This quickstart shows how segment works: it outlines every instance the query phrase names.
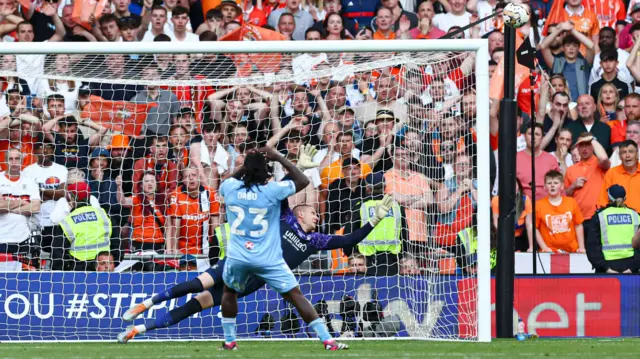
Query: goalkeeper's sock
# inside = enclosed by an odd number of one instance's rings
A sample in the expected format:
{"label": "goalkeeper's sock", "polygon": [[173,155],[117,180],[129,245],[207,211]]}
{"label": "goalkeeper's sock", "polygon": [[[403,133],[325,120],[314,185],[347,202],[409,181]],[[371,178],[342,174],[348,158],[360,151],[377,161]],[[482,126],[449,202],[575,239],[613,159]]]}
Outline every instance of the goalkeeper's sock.
{"label": "goalkeeper's sock", "polygon": [[327,327],[324,322],[322,318],[319,318],[308,324],[312,328],[319,338],[323,343],[333,338],[329,332]]}
{"label": "goalkeeper's sock", "polygon": [[227,318],[223,317],[222,320],[222,324],[224,333],[225,341],[226,344],[230,344],[236,341],[236,319],[235,317],[231,318]]}
{"label": "goalkeeper's sock", "polygon": [[[193,280],[187,281],[176,285],[172,287],[167,290],[160,293],[151,298],[151,303],[147,308],[151,307],[152,305],[160,303],[174,298],[178,298],[190,293],[199,293],[203,291],[203,287],[202,283],[199,279],[195,278]],[[148,300],[143,303],[146,305]]]}
{"label": "goalkeeper's sock", "polygon": [[172,310],[160,317],[153,320],[148,320],[145,324],[145,331],[164,328],[174,325],[187,318],[192,315],[202,311],[202,307],[200,303],[196,298],[193,298],[183,305]]}

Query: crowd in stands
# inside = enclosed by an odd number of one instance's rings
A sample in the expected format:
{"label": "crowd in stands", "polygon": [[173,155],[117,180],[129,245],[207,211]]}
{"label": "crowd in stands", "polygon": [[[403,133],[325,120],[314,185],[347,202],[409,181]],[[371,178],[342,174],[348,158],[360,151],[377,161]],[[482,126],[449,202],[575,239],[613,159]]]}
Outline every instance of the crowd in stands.
{"label": "crowd in stands", "polygon": [[[318,232],[347,234],[362,225],[362,204],[378,194],[391,193],[402,211],[395,235],[401,244],[387,249],[396,260],[375,258],[358,246],[330,256],[350,255],[344,272],[378,274],[415,274],[444,269],[430,259],[450,252],[458,257],[474,255],[459,233],[475,225],[477,208],[477,170],[491,170],[493,227],[498,225],[497,159],[501,92],[499,77],[505,51],[502,19],[498,16],[456,34],[452,37],[488,39],[491,92],[491,164],[477,164],[476,142],[475,54],[471,53],[432,54],[429,64],[385,68],[306,80],[247,85],[184,85],[188,80],[209,79],[219,82],[268,71],[248,55],[72,55],[2,55],[0,71],[17,75],[0,77],[0,193],[0,253],[19,255],[37,247],[55,260],[68,257],[58,226],[80,197],[88,205],[103,208],[111,220],[110,250],[98,252],[90,268],[111,272],[127,253],[143,251],[183,255],[179,263],[158,262],[135,269],[194,268],[194,255],[207,254],[213,264],[225,253],[217,228],[225,223],[224,208],[215,190],[241,165],[248,150],[272,145],[294,162],[303,143],[318,146],[318,168],[306,171],[312,184],[289,200],[289,206],[312,204],[321,216]],[[640,135],[640,17],[640,0],[521,0],[531,13],[530,22],[517,30],[518,44],[527,41],[538,51],[534,85],[527,80],[517,82],[517,203],[516,251],[532,251],[534,240],[542,252],[585,252],[585,227],[598,208],[608,204],[606,189],[615,183],[625,187],[628,207],[640,212],[640,177],[637,173]],[[61,42],[193,42],[241,39],[247,26],[269,38],[287,41],[365,41],[438,39],[506,6],[497,0],[99,0],[95,11],[81,11],[97,1],[69,0],[22,1],[0,0],[0,42]],[[333,70],[370,59],[360,54],[280,54],[275,75],[301,77],[311,71]],[[144,115],[142,127],[135,134],[105,125],[104,119],[87,111],[98,108],[113,117],[120,114],[106,103],[133,103]],[[287,177],[282,168],[274,166],[275,179]],[[25,269],[46,268],[41,262],[25,264]],[[473,259],[457,262],[471,272]],[[535,161],[535,188],[532,187],[531,162]],[[389,54],[371,54],[382,60]]]}

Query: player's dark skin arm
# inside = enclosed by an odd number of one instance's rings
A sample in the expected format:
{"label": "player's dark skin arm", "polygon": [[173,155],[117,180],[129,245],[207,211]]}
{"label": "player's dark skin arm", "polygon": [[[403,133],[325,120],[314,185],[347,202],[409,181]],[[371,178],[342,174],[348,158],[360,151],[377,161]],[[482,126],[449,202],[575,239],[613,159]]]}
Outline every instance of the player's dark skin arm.
{"label": "player's dark skin arm", "polygon": [[299,169],[283,156],[278,153],[274,148],[266,147],[262,147],[259,151],[265,153],[268,160],[279,162],[283,166],[291,180],[293,181],[297,192],[299,192],[304,189],[309,185],[310,181],[303,172]]}
{"label": "player's dark skin arm", "polygon": [[59,189],[41,189],[41,195],[43,200],[56,200],[65,197],[65,189],[66,187],[64,183],[62,183]]}

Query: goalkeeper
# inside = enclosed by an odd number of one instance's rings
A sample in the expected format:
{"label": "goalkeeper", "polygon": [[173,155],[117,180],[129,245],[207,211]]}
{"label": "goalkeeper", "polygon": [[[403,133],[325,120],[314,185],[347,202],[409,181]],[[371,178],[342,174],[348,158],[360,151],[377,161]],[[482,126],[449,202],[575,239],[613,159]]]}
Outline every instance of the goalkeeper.
{"label": "goalkeeper", "polygon": [[[282,201],[283,210],[280,221],[281,242],[284,260],[291,269],[296,268],[310,256],[321,250],[327,250],[353,247],[366,238],[376,225],[387,216],[393,204],[391,196],[387,196],[375,207],[375,214],[366,225],[346,236],[328,235],[314,232],[320,218],[314,208],[308,205],[300,205],[290,210],[286,199]],[[159,318],[149,320],[144,324],[131,326],[118,335],[118,342],[126,343],[137,335],[151,330],[169,327],[194,314],[220,304],[224,285],[222,276],[225,259],[221,259],[218,263],[194,279],[178,284],[131,308],[123,316],[123,320],[132,321],[154,305],[192,293],[201,293],[183,305],[170,311]],[[298,161],[298,166],[302,171],[319,166],[311,161],[316,148],[312,146],[304,146]],[[245,291],[241,292],[238,296],[245,296],[257,291],[265,284],[262,280],[254,277],[248,280]]]}

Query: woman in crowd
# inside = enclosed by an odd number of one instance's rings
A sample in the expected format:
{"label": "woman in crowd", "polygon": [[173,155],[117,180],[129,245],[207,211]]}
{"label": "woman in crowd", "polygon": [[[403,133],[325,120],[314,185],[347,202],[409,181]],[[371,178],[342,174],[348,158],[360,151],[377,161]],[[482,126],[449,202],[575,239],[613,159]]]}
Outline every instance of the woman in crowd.
{"label": "woman in crowd", "polygon": [[325,32],[324,37],[325,40],[338,40],[351,39],[352,35],[347,32],[344,27],[342,17],[337,13],[329,13],[323,22],[323,27]]}
{"label": "woman in crowd", "polygon": [[[38,85],[37,91],[38,97],[46,99],[49,96],[53,94],[59,94],[64,97],[65,109],[67,111],[75,111],[77,108],[78,94],[81,83],[71,80],[55,79],[42,79]],[[59,54],[54,56],[49,57],[49,61],[52,62],[49,69],[45,72],[61,77],[72,76],[71,69],[71,59],[69,54]]]}
{"label": "woman in crowd", "polygon": [[601,88],[597,99],[597,103],[598,109],[600,113],[600,120],[606,123],[610,121],[617,120],[617,110],[620,99],[617,88],[614,84],[610,83],[605,83]]}

